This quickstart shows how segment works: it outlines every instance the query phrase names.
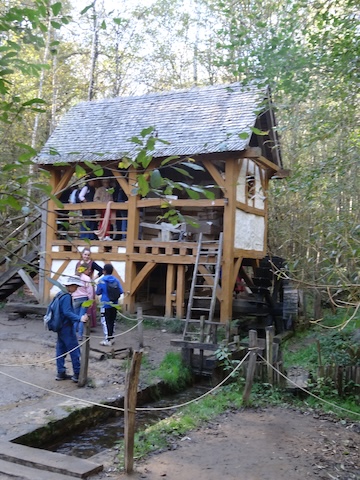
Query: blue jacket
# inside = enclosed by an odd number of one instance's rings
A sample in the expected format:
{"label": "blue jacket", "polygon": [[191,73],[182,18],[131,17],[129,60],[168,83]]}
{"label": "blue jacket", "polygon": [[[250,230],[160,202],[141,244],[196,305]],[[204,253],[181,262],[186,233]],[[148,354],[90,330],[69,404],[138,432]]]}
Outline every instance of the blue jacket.
{"label": "blue jacket", "polygon": [[63,325],[76,323],[76,322],[80,321],[81,316],[77,315],[74,311],[72,303],[72,297],[70,293],[64,295],[60,297],[59,305],[60,313],[63,319]]}
{"label": "blue jacket", "polygon": [[112,275],[104,275],[100,280],[97,286],[96,293],[96,295],[101,295],[101,302],[105,308],[110,308],[114,305],[110,302],[107,291],[107,283],[110,282],[117,282],[120,288],[120,292],[123,293],[123,290],[121,285],[118,279]]}

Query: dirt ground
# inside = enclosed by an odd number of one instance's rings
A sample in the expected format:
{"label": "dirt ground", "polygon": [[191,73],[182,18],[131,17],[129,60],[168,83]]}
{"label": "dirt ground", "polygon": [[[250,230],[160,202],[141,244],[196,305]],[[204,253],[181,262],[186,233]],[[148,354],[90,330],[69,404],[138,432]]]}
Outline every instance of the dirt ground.
{"label": "dirt ground", "polygon": [[[152,455],[143,461],[135,462],[134,474],[130,475],[116,472],[118,462],[115,449],[106,450],[92,458],[104,463],[104,471],[91,478],[97,480],[108,478],[118,480],[125,478],[155,480],[166,478],[170,480],[216,480],[220,479],[263,480],[337,479],[341,480],[360,479],[360,459],[359,452],[360,422],[337,421],[330,415],[323,415],[305,408],[303,412],[292,409],[274,407],[265,409],[252,409],[228,411],[201,428],[188,434],[170,446],[169,450]],[[78,388],[72,381],[56,382],[54,358],[56,334],[45,331],[40,317],[21,318],[9,321],[5,312],[0,311],[0,440],[10,440],[44,425],[51,420],[65,416],[73,406],[78,406],[82,400],[98,402],[123,395],[125,375],[124,360],[115,357],[100,361],[96,351],[89,364],[90,387]],[[166,352],[175,348],[170,346],[170,340],[179,337],[162,328],[144,329],[144,351],[150,366],[159,364]],[[139,339],[137,329],[122,334],[125,329],[119,326],[116,332],[118,336],[115,344],[117,348],[139,348]],[[107,352],[109,347],[100,347],[101,330],[98,326],[91,334],[91,347]],[[140,383],[143,387],[146,383],[146,372],[142,372]],[[70,362],[68,368],[71,374]]]}

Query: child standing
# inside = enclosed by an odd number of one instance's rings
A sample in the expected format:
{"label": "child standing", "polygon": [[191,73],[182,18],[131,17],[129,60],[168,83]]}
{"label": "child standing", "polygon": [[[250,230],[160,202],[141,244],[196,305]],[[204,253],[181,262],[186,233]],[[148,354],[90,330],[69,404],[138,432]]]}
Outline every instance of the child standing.
{"label": "child standing", "polygon": [[102,312],[101,319],[102,320],[105,338],[100,344],[105,346],[109,346],[113,345],[114,341],[114,328],[117,312],[117,310],[114,303],[110,301],[107,287],[109,283],[117,282],[118,286],[121,294],[123,290],[119,281],[116,277],[112,275],[113,271],[113,266],[110,264],[105,264],[103,268],[104,276],[100,280],[97,286],[96,295],[101,295],[101,308]]}
{"label": "child standing", "polygon": [[[74,310],[77,315],[81,316],[87,313],[90,318],[90,310],[93,306],[82,306],[83,303],[89,300],[94,300],[95,298],[94,286],[92,284],[90,276],[91,274],[91,265],[88,263],[84,263],[79,265],[77,269],[77,274],[82,282],[82,286],[79,286],[72,295],[73,300],[73,304]],[[84,326],[83,322],[77,322],[74,326],[79,341],[83,341],[83,332]]]}

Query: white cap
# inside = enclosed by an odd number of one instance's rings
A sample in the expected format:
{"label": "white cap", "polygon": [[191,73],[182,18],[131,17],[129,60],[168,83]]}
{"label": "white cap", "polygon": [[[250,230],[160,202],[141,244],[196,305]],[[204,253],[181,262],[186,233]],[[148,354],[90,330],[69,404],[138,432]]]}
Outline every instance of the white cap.
{"label": "white cap", "polygon": [[74,285],[80,286],[84,286],[84,282],[78,277],[74,276],[69,276],[66,280],[61,283],[65,286]]}

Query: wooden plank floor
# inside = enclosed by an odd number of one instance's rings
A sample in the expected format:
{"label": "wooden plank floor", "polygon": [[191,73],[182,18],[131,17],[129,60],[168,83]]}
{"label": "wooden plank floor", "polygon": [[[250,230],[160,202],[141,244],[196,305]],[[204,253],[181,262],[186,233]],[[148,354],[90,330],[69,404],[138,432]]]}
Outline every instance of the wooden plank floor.
{"label": "wooden plank floor", "polygon": [[[14,466],[15,470],[19,469],[18,476],[20,473],[20,468],[25,467],[34,473],[28,479],[47,480],[62,480],[64,476],[68,480],[74,478],[87,478],[103,469],[103,465],[97,464],[87,460],[48,451],[34,448],[13,443],[0,441],[0,472],[10,474],[1,469],[10,471]],[[49,476],[50,471],[58,476]],[[46,474],[42,476],[39,475],[44,473]],[[28,476],[23,475],[25,479]]]}

